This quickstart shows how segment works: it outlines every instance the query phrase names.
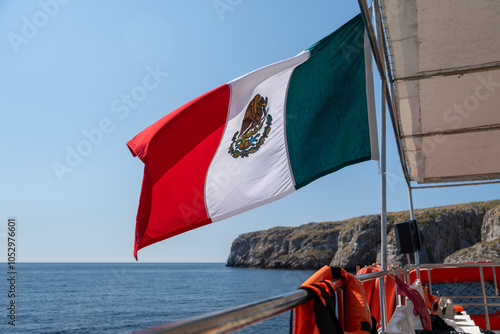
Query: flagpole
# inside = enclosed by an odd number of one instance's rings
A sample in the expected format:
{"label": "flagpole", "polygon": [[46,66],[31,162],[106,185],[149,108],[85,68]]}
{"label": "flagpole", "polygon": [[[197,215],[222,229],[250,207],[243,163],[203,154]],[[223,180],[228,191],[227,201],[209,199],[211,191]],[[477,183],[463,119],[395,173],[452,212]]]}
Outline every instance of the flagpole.
{"label": "flagpole", "polygon": [[[381,270],[384,271],[387,269],[387,204],[386,181],[386,120],[385,101],[383,98],[381,101],[381,155],[380,159],[381,189],[381,266]],[[380,306],[382,311],[381,314],[382,333],[385,329],[387,316],[386,311],[386,303],[385,286],[384,281],[385,277],[381,277],[380,279]],[[385,94],[385,88],[383,85],[381,94]]]}
{"label": "flagpole", "polygon": [[[381,270],[386,270],[387,266],[387,224],[386,217],[387,210],[386,175],[386,116],[385,107],[387,102],[392,116],[392,106],[389,94],[385,72],[385,66],[380,52],[382,43],[381,22],[378,26],[378,41],[376,36],[371,17],[367,4],[365,0],[358,0],[362,16],[363,16],[368,36],[369,37],[372,50],[381,80],[381,148],[380,163],[381,185]],[[384,333],[387,323],[386,300],[384,278],[379,278],[379,290],[381,314],[380,324],[381,328]],[[375,10],[379,10],[378,2],[375,0]],[[377,19],[379,15],[375,15]]]}
{"label": "flagpole", "polygon": [[[381,120],[381,155],[380,159],[381,189],[381,270],[385,271],[387,268],[387,194],[386,171],[386,91],[387,83],[383,77],[381,77],[381,104],[380,108]],[[385,286],[385,277],[380,277],[380,294],[381,320],[382,332],[384,332],[387,325],[387,316]],[[379,50],[383,50],[383,44],[380,17],[376,15],[375,16],[377,27],[378,46]],[[374,9],[376,14],[380,10],[378,2],[376,0]],[[385,74],[385,67],[382,62],[382,68]]]}

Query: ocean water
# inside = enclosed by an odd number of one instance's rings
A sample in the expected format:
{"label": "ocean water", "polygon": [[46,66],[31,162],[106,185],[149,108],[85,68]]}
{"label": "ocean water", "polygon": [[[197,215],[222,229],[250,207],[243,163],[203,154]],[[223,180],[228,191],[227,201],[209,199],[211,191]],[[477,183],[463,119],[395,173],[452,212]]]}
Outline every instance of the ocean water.
{"label": "ocean water", "polygon": [[[12,299],[8,297],[10,286],[5,262],[4,278],[0,286],[0,333],[126,333],[210,312],[264,299],[294,290],[314,272],[310,271],[269,270],[225,267],[223,263],[211,264],[175,263],[160,264],[142,263],[19,263],[16,268],[17,274],[15,285],[15,326],[9,325],[8,308]],[[252,333],[269,334],[288,333],[289,319],[290,314],[288,312],[239,331],[237,333]]]}

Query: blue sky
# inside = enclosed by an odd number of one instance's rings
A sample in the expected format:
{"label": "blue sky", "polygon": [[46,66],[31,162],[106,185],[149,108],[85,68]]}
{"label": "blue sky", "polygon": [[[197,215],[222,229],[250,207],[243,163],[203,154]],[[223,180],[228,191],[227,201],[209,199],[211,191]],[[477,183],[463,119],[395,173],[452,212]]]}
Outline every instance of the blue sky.
{"label": "blue sky", "polygon": [[[313,1],[213,0],[205,1],[59,0],[19,1],[10,0],[0,2],[0,60],[3,65],[0,79],[1,135],[3,147],[0,180],[0,236],[1,248],[5,250],[7,218],[14,216],[18,219],[17,260],[28,262],[132,262],[135,218],[142,178],[143,163],[131,155],[125,143],[143,129],[174,109],[207,91],[255,69],[295,55],[340,26],[360,12],[356,1]],[[337,220],[380,212],[380,179],[377,162],[371,161],[349,167],[318,180],[284,199],[217,223],[206,226],[148,247],[139,252],[139,261],[192,262],[225,262],[233,239],[242,233],[278,226],[294,226],[315,221]],[[499,198],[500,185],[414,191],[414,201],[417,208]],[[408,196],[391,133],[389,133],[388,188],[388,210],[408,210]]]}

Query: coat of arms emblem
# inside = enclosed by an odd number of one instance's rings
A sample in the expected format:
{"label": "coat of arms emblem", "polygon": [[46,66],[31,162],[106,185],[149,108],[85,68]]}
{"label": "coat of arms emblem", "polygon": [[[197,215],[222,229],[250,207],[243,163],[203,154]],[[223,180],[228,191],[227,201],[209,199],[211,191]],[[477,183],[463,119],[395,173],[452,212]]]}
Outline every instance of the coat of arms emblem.
{"label": "coat of arms emblem", "polygon": [[264,143],[271,129],[272,117],[268,112],[268,98],[258,94],[253,97],[246,110],[242,123],[241,130],[236,132],[233,137],[229,148],[228,153],[235,158],[242,157],[242,158],[247,157],[251,154],[257,152]]}

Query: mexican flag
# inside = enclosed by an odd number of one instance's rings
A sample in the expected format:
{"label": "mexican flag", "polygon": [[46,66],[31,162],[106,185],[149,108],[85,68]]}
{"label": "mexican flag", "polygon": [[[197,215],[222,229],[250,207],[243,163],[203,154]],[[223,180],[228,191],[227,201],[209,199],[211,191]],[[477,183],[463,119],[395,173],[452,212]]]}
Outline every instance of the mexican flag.
{"label": "mexican flag", "polygon": [[323,176],[349,165],[372,159],[378,160],[378,152],[371,63],[371,55],[362,17],[358,15],[340,28],[296,56],[256,70],[215,89],[191,101],[167,115],[141,132],[127,143],[133,155],[141,158],[145,166],[136,224],[134,255],[143,247],[198,227],[221,220],[279,199]]}

